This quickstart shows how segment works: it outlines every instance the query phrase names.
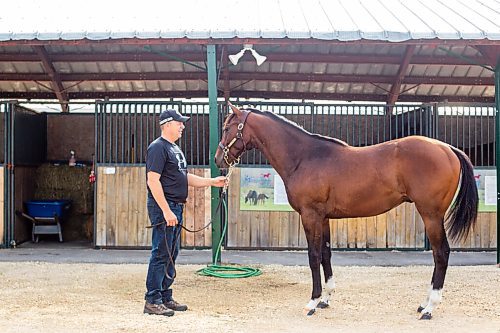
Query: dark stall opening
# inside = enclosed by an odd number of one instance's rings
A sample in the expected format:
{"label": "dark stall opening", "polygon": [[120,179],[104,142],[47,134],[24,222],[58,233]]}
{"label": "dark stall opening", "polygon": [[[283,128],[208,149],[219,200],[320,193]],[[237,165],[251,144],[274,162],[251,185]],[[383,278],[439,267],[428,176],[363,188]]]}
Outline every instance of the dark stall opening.
{"label": "dark stall opening", "polygon": [[[12,176],[13,190],[11,195],[13,202],[12,216],[13,230],[10,246],[27,246],[45,244],[75,243],[85,246],[92,246],[93,240],[94,218],[94,186],[89,177],[93,168],[92,164],[94,153],[94,113],[81,114],[75,113],[40,113],[29,109],[29,105],[22,107],[17,105],[14,109],[12,127],[15,139],[13,143],[14,171]],[[54,203],[69,202],[56,218],[50,209],[58,208]],[[40,207],[38,218],[28,214],[28,208],[34,206]],[[44,218],[45,213],[50,217]]]}

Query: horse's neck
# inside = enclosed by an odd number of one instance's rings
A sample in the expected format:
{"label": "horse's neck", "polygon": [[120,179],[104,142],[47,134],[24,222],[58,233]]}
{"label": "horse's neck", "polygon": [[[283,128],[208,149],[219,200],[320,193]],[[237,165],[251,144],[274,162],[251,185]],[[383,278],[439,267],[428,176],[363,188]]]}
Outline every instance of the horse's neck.
{"label": "horse's neck", "polygon": [[300,162],[303,157],[300,151],[297,151],[297,147],[296,143],[306,140],[313,140],[306,133],[302,133],[293,128],[274,119],[262,115],[258,115],[260,122],[252,122],[249,117],[250,122],[248,122],[251,127],[254,134],[253,141],[254,146],[264,154],[273,167],[284,180],[290,176]]}

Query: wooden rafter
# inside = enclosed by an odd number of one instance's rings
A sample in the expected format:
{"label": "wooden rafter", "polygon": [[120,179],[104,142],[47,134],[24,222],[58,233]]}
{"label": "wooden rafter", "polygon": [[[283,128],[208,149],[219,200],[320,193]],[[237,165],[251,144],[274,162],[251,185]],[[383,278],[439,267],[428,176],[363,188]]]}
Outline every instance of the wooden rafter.
{"label": "wooden rafter", "polygon": [[[67,53],[51,54],[51,61],[53,62],[179,62],[175,58],[180,58],[190,62],[201,62],[205,61],[206,56],[203,52],[180,53],[170,53],[170,58],[163,55],[147,52],[145,53]],[[390,55],[379,55],[375,56],[371,55],[349,54],[312,54],[270,53],[265,55],[268,57],[267,62],[311,63],[344,64],[401,64],[401,57]],[[411,64],[428,65],[471,65],[471,63],[459,58],[450,56],[428,56],[416,55],[411,58]],[[40,59],[37,54],[23,53],[25,54],[13,53],[0,53],[0,61],[9,62],[38,62]],[[484,57],[470,57],[477,63],[486,63],[487,59]],[[240,62],[255,62],[254,58],[245,56],[240,59]],[[217,59],[221,58],[219,53]]]}
{"label": "wooden rafter", "polygon": [[[382,75],[362,75],[326,74],[288,73],[248,72],[230,72],[230,77],[231,81],[244,81],[249,80],[264,81],[300,82],[363,83],[377,83],[394,84],[398,78],[397,76]],[[58,74],[59,82],[100,81],[173,81],[196,80],[206,80],[207,76],[206,72],[199,71],[195,72],[132,72],[90,73],[80,73]],[[494,81],[493,77],[462,77],[432,76],[403,76],[400,83],[408,84],[462,85],[473,86],[489,86],[494,85]],[[0,76],[0,81],[16,81],[20,82],[37,81],[52,81],[51,75],[36,73],[3,73]]]}
{"label": "wooden rafter", "polygon": [[62,112],[69,112],[68,103],[68,99],[67,95],[64,91],[64,89],[60,75],[56,71],[48,54],[44,47],[45,46],[33,46],[42,63],[42,65],[49,77],[52,85],[52,88],[58,100],[61,105]]}
{"label": "wooden rafter", "polygon": [[397,73],[394,81],[389,92],[387,102],[388,105],[394,105],[398,98],[400,93],[400,89],[406,74],[412,57],[415,49],[415,45],[407,45],[405,52]]}

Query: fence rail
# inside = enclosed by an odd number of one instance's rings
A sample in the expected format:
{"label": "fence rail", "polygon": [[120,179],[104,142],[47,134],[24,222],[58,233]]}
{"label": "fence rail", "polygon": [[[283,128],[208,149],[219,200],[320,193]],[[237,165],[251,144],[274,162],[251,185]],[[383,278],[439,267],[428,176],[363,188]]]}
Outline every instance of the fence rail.
{"label": "fence rail", "polygon": [[120,102],[96,101],[96,149],[97,163],[108,164],[144,164],[148,145],[160,135],[158,121],[161,111],[170,108],[176,109],[192,118],[187,123],[182,137],[178,143],[186,153],[187,164],[197,166],[209,164],[208,157],[209,153],[208,146],[208,113],[208,105],[204,103],[158,102]]}
{"label": "fence rail", "polygon": [[[495,166],[495,113],[493,104],[464,105],[458,104],[408,105],[340,104],[288,103],[264,102],[237,102],[239,106],[254,108],[269,111],[289,119],[310,132],[337,138],[355,146],[367,146],[410,135],[421,135],[439,139],[463,150],[471,159],[475,166]],[[207,103],[161,102],[121,102],[97,101],[96,106],[96,138],[97,162],[107,164],[144,164],[147,145],[159,135],[158,117],[161,111],[167,108],[174,108],[191,117],[179,143],[186,155],[189,165],[206,167],[210,164],[209,147],[209,107]],[[267,159],[257,150],[245,153],[242,157],[242,165],[269,165]],[[218,103],[218,109],[221,127],[228,109],[224,103]]]}

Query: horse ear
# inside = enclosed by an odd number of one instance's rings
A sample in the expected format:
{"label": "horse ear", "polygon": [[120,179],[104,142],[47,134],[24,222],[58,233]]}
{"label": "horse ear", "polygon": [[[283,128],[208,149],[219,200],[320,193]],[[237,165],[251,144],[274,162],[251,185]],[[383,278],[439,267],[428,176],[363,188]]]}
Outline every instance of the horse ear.
{"label": "horse ear", "polygon": [[230,102],[228,100],[228,104],[231,108],[234,114],[235,113],[239,118],[242,114],[242,112]]}

